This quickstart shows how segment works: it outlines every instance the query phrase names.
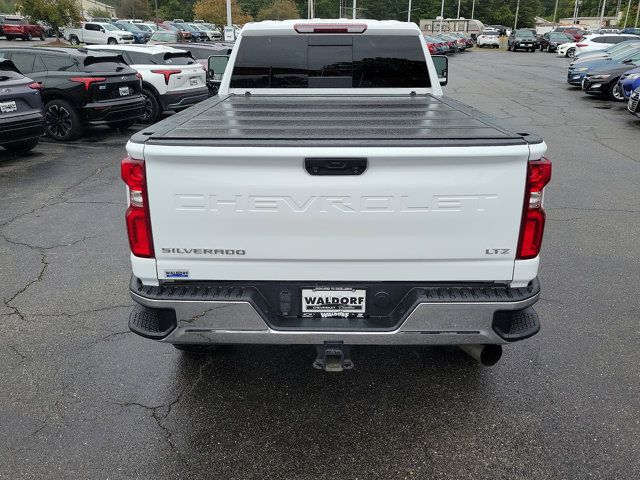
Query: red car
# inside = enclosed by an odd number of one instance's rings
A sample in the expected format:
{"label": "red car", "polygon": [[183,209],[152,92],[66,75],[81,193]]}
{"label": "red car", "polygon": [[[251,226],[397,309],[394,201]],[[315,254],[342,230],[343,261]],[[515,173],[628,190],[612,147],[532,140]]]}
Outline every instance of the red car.
{"label": "red car", "polygon": [[553,31],[559,31],[568,35],[573,38],[575,42],[579,42],[584,36],[590,33],[589,31],[576,27],[568,27],[570,28],[562,27],[558,27]]}
{"label": "red car", "polygon": [[39,38],[41,40],[45,40],[45,33],[43,28],[39,25],[29,23],[26,19],[19,17],[5,17],[3,21],[3,34],[7,40],[12,40],[16,38],[21,38],[24,40],[30,40],[35,37]]}
{"label": "red car", "polygon": [[181,35],[183,40],[188,41],[192,41],[192,36],[190,32],[177,27],[176,25],[168,21],[162,23],[158,23],[158,27],[161,29],[175,32],[179,32]]}

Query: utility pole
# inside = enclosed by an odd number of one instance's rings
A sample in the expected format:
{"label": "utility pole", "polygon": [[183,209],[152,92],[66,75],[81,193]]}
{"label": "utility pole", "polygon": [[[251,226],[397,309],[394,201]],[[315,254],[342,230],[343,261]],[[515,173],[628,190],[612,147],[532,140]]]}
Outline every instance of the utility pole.
{"label": "utility pole", "polygon": [[553,20],[554,26],[556,23],[557,15],[558,5],[558,1],[560,0],[556,0],[555,5]]}
{"label": "utility pole", "polygon": [[519,9],[520,0],[518,0],[516,8],[514,24],[514,32],[517,28],[517,25]]}
{"label": "utility pole", "polygon": [[471,17],[472,21],[474,19],[475,5],[476,0],[473,0],[472,5]]}

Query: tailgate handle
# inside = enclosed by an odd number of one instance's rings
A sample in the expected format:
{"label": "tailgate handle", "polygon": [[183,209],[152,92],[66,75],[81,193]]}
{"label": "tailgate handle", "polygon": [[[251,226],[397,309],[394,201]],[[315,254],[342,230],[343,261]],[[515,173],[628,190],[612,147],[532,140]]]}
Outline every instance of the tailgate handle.
{"label": "tailgate handle", "polygon": [[361,175],[367,168],[367,158],[305,158],[305,168],[310,175]]}

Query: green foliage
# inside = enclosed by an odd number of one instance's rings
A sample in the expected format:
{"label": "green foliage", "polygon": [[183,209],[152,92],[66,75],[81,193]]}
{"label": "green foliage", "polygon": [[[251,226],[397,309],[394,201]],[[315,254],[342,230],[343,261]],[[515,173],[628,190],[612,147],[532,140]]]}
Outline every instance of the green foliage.
{"label": "green foliage", "polygon": [[111,12],[97,8],[93,8],[95,9],[91,9],[87,12],[91,15],[92,18],[110,18],[111,16]]}
{"label": "green foliage", "polygon": [[15,4],[17,10],[34,21],[44,21],[51,25],[56,32],[58,27],[81,21],[81,14],[79,4],[74,0],[21,0]]}
{"label": "green foliage", "polygon": [[298,7],[293,0],[273,0],[272,3],[260,9],[257,16],[257,21],[268,20],[282,20],[300,18]]}
{"label": "green foliage", "polygon": [[0,0],[0,13],[11,13],[11,14],[15,13],[15,9],[14,6],[13,1],[9,0]]}
{"label": "green foliage", "polygon": [[194,2],[190,0],[166,0],[159,9],[158,15],[165,20],[172,20],[178,18],[186,20],[193,20],[194,16],[193,14]]}
{"label": "green foliage", "polygon": [[152,18],[153,15],[148,0],[124,0],[117,6],[116,13],[119,18],[134,18],[147,19]]}

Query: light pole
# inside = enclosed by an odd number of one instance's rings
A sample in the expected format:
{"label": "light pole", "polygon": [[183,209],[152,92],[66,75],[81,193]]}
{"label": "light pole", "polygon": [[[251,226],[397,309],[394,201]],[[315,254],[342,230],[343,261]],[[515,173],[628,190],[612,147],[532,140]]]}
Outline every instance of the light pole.
{"label": "light pole", "polygon": [[517,28],[517,25],[519,9],[520,0],[518,0],[516,8],[515,16],[514,27],[514,32]]}
{"label": "light pole", "polygon": [[604,23],[604,17],[606,5],[606,0],[604,0],[602,6],[602,8],[600,18],[600,27],[603,28],[604,26],[603,21]]}
{"label": "light pole", "polygon": [[412,4],[412,0],[409,0],[408,4],[407,21],[409,23],[411,22],[411,18]]}
{"label": "light pole", "polygon": [[556,0],[555,5],[553,21],[554,24],[556,24],[557,15],[558,5],[558,0]]}
{"label": "light pole", "polygon": [[353,0],[352,14],[352,18],[355,19],[356,19],[357,9],[357,0]]}
{"label": "light pole", "polygon": [[459,19],[460,17],[461,1],[461,0],[458,1],[458,6],[456,19]]}
{"label": "light pole", "polygon": [[471,17],[472,21],[474,19],[475,5],[476,0],[473,0],[472,5]]}
{"label": "light pole", "polygon": [[227,0],[226,3],[226,10],[227,22],[227,26],[228,28],[232,28],[232,24],[231,7],[231,0]]}
{"label": "light pole", "polygon": [[623,28],[626,28],[631,5],[631,0],[629,0],[628,3],[627,10],[625,18],[625,20]]}
{"label": "light pole", "polygon": [[640,2],[639,0],[636,16],[635,21],[634,28],[636,28],[638,27],[638,23],[640,16]]}
{"label": "light pole", "polygon": [[444,12],[444,4],[445,0],[442,0],[441,7],[440,19],[439,24],[439,33],[443,32],[442,31],[442,26],[444,18],[443,16]]}

